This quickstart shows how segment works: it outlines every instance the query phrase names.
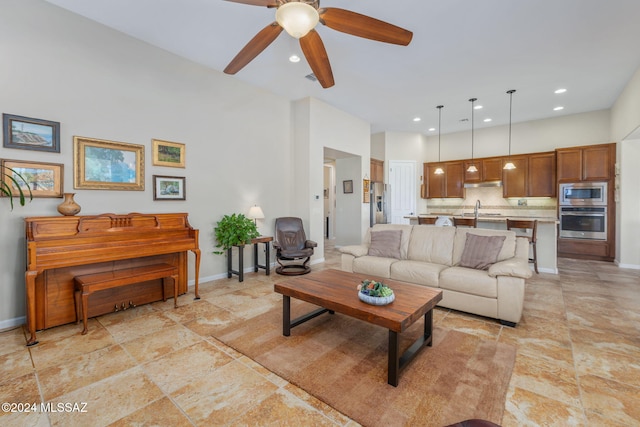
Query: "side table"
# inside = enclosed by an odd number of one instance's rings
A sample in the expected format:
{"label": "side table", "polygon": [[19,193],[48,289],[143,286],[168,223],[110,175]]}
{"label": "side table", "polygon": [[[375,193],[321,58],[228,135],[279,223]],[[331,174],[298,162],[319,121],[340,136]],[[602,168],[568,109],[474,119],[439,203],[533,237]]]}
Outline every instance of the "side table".
{"label": "side table", "polygon": [[[266,275],[270,275],[270,247],[273,237],[269,236],[259,236],[259,237],[252,239],[250,243],[253,244],[253,257],[254,271],[257,272],[261,268],[265,270]],[[243,282],[244,278],[244,258],[243,253],[245,245],[237,245],[238,251],[238,270],[233,270],[232,265],[232,248],[229,248],[227,254],[228,278],[231,278],[234,273],[239,277],[239,282]],[[265,246],[265,265],[260,265],[258,259],[258,244],[263,243]]]}

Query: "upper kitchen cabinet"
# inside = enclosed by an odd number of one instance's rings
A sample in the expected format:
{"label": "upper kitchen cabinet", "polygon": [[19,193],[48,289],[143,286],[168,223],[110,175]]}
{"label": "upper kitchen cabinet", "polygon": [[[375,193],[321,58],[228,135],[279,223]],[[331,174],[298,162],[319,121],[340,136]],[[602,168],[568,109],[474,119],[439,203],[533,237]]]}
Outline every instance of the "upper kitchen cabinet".
{"label": "upper kitchen cabinet", "polygon": [[[464,161],[455,161],[457,162],[427,163],[424,164],[424,176],[426,193],[422,197],[429,198],[464,198],[464,192],[463,184],[464,176]],[[439,167],[445,172],[442,174],[435,174],[435,170]]]}
{"label": "upper kitchen cabinet", "polygon": [[502,158],[504,163],[508,161],[512,161],[517,168],[510,170],[502,170],[503,192],[504,197],[556,197],[556,157],[555,152],[546,152],[542,153],[535,153]]}
{"label": "upper kitchen cabinet", "polygon": [[[502,157],[497,157],[495,158],[487,158],[464,161],[464,183],[477,183],[491,181],[500,181],[502,178]],[[467,169],[472,164],[474,164],[478,170],[475,172],[468,172]]]}
{"label": "upper kitchen cabinet", "polygon": [[614,177],[615,159],[615,143],[605,144],[565,148],[556,150],[557,158],[557,172],[558,182],[600,181],[606,181]]}
{"label": "upper kitchen cabinet", "polygon": [[529,155],[528,164],[528,197],[556,197],[557,193],[556,178],[556,152],[547,152],[545,153],[537,153]]}
{"label": "upper kitchen cabinet", "polygon": [[371,182],[384,182],[384,161],[371,158],[370,161],[370,170]]}
{"label": "upper kitchen cabinet", "polygon": [[513,197],[527,197],[528,160],[528,156],[524,155],[516,156],[505,157],[503,160],[504,164],[511,162],[515,165],[515,169],[506,170],[502,169],[503,195],[504,198]]}

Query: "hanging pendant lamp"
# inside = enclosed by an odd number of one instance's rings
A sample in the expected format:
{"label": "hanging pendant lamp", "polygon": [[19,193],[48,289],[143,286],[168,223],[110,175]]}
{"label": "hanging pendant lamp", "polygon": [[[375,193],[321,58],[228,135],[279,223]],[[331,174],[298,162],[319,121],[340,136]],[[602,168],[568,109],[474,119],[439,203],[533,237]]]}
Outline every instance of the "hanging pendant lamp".
{"label": "hanging pendant lamp", "polygon": [[[443,107],[443,105],[438,105],[440,106],[437,106],[439,112],[438,131],[438,162],[440,162],[441,140],[441,110]],[[434,172],[434,174],[441,175],[439,174],[444,174],[444,170],[440,167],[438,167]]]}
{"label": "hanging pendant lamp", "polygon": [[474,159],[474,102],[478,99],[476,98],[472,98],[468,100],[471,102],[471,125],[472,123],[471,132],[471,147],[472,151],[471,156],[471,163],[469,167],[468,167],[466,171],[471,173],[475,173],[479,171],[478,170],[473,161]]}
{"label": "hanging pendant lamp", "polygon": [[[510,159],[511,153],[511,139],[512,117],[512,99],[513,93],[517,90],[508,90],[507,92],[510,96],[509,122],[509,157]],[[506,170],[511,170],[516,169],[516,167],[514,163],[509,159],[506,164],[502,168]]]}

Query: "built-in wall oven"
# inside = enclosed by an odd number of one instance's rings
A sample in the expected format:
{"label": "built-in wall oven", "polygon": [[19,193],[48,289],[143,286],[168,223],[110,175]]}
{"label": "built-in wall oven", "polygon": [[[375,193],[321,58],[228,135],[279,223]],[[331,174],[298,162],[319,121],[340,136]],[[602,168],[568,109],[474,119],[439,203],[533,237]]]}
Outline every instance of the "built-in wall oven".
{"label": "built-in wall oven", "polygon": [[560,224],[560,238],[603,240],[607,240],[607,182],[581,182],[579,183],[568,183],[560,184],[559,210]]}

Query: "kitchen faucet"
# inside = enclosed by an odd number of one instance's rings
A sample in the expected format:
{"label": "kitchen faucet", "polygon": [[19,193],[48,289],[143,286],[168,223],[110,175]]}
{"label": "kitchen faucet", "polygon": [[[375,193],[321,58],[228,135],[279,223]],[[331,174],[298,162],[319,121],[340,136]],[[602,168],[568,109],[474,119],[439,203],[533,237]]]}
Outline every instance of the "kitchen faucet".
{"label": "kitchen faucet", "polygon": [[475,202],[474,215],[477,221],[479,214],[479,210],[481,207],[481,203],[479,199]]}

